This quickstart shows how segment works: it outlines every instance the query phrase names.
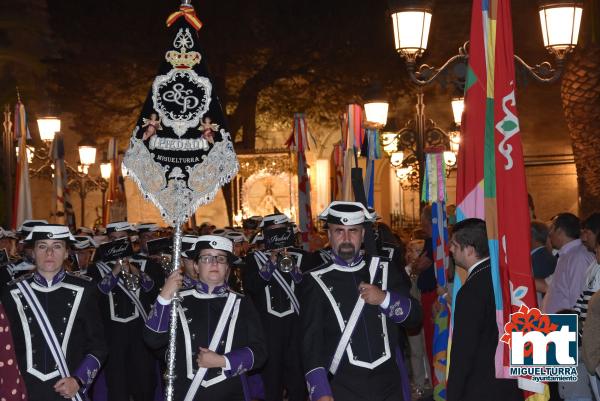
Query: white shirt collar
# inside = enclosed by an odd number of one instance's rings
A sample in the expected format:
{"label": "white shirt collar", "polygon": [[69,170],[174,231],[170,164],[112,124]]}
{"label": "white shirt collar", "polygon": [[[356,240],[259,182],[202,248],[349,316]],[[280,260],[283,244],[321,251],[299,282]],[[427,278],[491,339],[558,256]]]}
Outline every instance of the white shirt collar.
{"label": "white shirt collar", "polygon": [[477,266],[490,259],[489,255],[488,257],[482,259],[478,261],[474,264],[468,269],[468,277],[471,273]]}

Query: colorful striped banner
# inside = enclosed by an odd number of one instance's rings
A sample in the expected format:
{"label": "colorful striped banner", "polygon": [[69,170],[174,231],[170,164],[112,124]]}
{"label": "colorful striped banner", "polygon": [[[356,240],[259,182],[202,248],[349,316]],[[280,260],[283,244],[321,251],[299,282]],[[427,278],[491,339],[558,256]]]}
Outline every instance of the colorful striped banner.
{"label": "colorful striped banner", "polygon": [[15,188],[13,204],[12,220],[11,225],[13,229],[17,229],[25,220],[32,219],[32,209],[31,192],[29,176],[29,165],[27,155],[27,139],[30,135],[28,130],[26,112],[23,103],[19,100],[15,107],[15,114],[14,133],[19,145],[19,153],[17,159],[17,168],[15,176]]}
{"label": "colorful striped banner", "polygon": [[[529,216],[522,147],[516,108],[514,64],[510,0],[474,0],[473,5],[469,54],[469,63],[465,91],[465,115],[458,161],[457,196],[457,216],[459,220],[471,217],[485,218],[487,225],[498,330],[500,338],[504,331],[504,324],[520,305],[535,305],[535,293],[532,276],[529,250],[530,238]],[[505,343],[499,342],[496,354],[496,377],[508,378],[509,350]],[[527,380],[519,380],[520,387],[529,391],[544,393],[544,385]],[[455,296],[460,286],[460,279],[456,276],[454,287]]]}
{"label": "colorful striped banner", "polygon": [[311,203],[311,189],[310,178],[308,174],[305,151],[309,149],[308,137],[310,134],[308,130],[304,114],[296,113],[294,116],[294,122],[293,131],[285,144],[290,148],[296,150],[297,154],[298,170],[298,205],[299,227],[302,236],[303,248],[309,251],[310,244],[309,235],[313,229]]}
{"label": "colorful striped banner", "polygon": [[333,146],[333,148],[330,163],[331,178],[332,182],[331,195],[331,200],[341,200],[342,189],[343,185],[343,167],[344,153],[343,146],[341,141]]}
{"label": "colorful striped banner", "polygon": [[65,152],[64,147],[63,133],[56,132],[53,142],[51,152],[55,167],[53,184],[54,188],[54,214],[56,223],[66,225],[74,232],[76,231],[76,224],[74,212],[70,197],[70,192],[68,188],[68,179],[64,157]]}
{"label": "colorful striped banner", "polygon": [[[437,285],[442,288],[447,288],[447,272],[449,264],[448,228],[446,210],[446,170],[443,153],[426,153],[425,158],[425,171],[422,195],[422,202],[432,203],[432,237],[434,265]],[[434,390],[433,396],[436,401],[446,401],[446,378],[449,330],[448,331],[449,307],[445,296],[438,296],[439,309],[434,314],[434,331],[432,348],[434,377],[431,379]]]}
{"label": "colorful striped banner", "polygon": [[103,216],[104,225],[116,221],[123,221],[127,220],[127,207],[124,183],[124,179],[122,173],[122,157],[118,152],[118,143],[116,137],[111,137],[108,144],[107,155],[108,160],[111,162],[111,176],[109,180],[107,202],[107,206],[105,209],[105,216]]}
{"label": "colorful striped banner", "polygon": [[382,152],[382,148],[379,137],[379,133],[377,129],[366,128],[365,131],[365,139],[362,154],[367,157],[366,168],[366,178],[365,193],[367,200],[368,207],[374,208],[374,197],[375,175],[375,160],[381,159]]}
{"label": "colorful striped banner", "polygon": [[347,120],[348,120],[347,124],[349,143],[347,144],[348,148],[352,146],[356,152],[360,150],[364,141],[365,131],[362,123],[363,117],[362,106],[355,104],[348,105]]}

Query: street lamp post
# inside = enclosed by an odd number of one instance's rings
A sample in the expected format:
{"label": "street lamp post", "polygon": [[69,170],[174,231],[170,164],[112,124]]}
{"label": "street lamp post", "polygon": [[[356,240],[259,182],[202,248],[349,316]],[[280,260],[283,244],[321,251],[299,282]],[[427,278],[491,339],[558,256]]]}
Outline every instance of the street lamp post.
{"label": "street lamp post", "polygon": [[[84,226],[85,210],[85,199],[88,193],[95,190],[101,190],[104,197],[108,184],[104,177],[100,178],[93,177],[89,173],[89,167],[95,163],[96,155],[96,146],[94,142],[84,138],[78,145],[78,149],[80,162],[75,169],[65,161],[65,167],[69,174],[69,180],[66,185],[71,190],[75,191],[79,194],[81,201],[81,226]],[[35,161],[41,162],[41,165],[30,170],[30,175],[33,177],[44,178],[52,181],[55,173],[54,159],[52,153],[52,143],[56,135],[60,131],[61,123],[59,118],[52,116],[48,117],[43,117],[37,120],[41,139],[43,142],[43,146],[31,149],[31,157],[29,157],[29,147],[28,152],[29,163],[31,164]],[[105,174],[104,170],[101,166],[101,173]]]}
{"label": "street lamp post", "polygon": [[[395,48],[401,57],[405,59],[407,68],[411,81],[418,86],[425,86],[439,79],[449,68],[458,64],[466,65],[468,58],[468,41],[459,48],[458,54],[451,57],[439,68],[424,64],[417,68],[416,63],[417,59],[426,51],[432,15],[432,2],[428,0],[395,0],[392,5],[391,16],[393,24]],[[517,65],[523,69],[535,80],[542,83],[553,83],[561,76],[566,56],[576,47],[582,12],[582,2],[578,0],[542,0],[539,7],[540,21],[545,47],[555,58],[557,68],[553,68],[549,62],[543,62],[534,66],[529,66],[519,55],[513,55]]]}
{"label": "street lamp post", "polygon": [[[417,67],[417,59],[426,51],[429,38],[429,31],[433,14],[431,0],[394,0],[391,9],[395,48],[405,62],[411,81],[420,88],[439,80],[446,79],[451,73],[457,77],[453,80],[458,89],[464,91],[465,76],[468,59],[468,41],[460,47],[457,55],[452,56],[439,68],[424,64]],[[431,147],[439,147],[447,149],[444,153],[444,160],[451,166],[456,163],[456,155],[460,141],[460,134],[456,131],[447,133],[426,118],[422,89],[418,90],[415,117],[397,133],[382,133],[382,145],[390,155],[390,162],[396,169],[396,177],[417,179],[420,192],[424,177],[425,149]],[[556,60],[556,69],[548,61],[531,67],[519,55],[514,55],[515,63],[537,82],[546,83],[555,82],[561,75],[567,54],[576,46],[582,11],[581,0],[542,0],[539,7],[540,22],[542,29],[544,45]],[[381,128],[387,119],[387,106],[385,110],[385,118],[381,117],[383,110],[381,96],[366,97],[365,112],[367,120]],[[455,122],[458,127],[464,108],[464,100],[456,98],[451,102]],[[412,151],[407,157],[406,149]],[[412,167],[415,163],[417,168]]]}
{"label": "street lamp post", "polygon": [[81,202],[81,226],[85,226],[84,220],[85,218],[85,199],[88,193],[99,187],[99,183],[89,175],[89,167],[95,163],[96,155],[96,144],[92,141],[86,138],[78,143],[78,148],[80,160],[80,164],[78,166],[78,171],[76,184],[79,194]]}
{"label": "street lamp post", "polygon": [[[450,168],[456,164],[456,156],[460,139],[459,132],[446,132],[433,121],[427,118],[425,112],[424,94],[420,89],[417,94],[417,100],[414,117],[398,132],[385,132],[381,133],[383,149],[390,155],[390,163],[396,170],[396,175],[401,181],[411,183],[406,187],[417,187],[421,190],[424,177],[425,163],[425,154],[427,150],[433,150],[444,153],[444,158]],[[388,104],[379,93],[375,95],[370,91],[364,106],[366,119],[369,124],[381,128],[386,124]],[[452,102],[454,117],[454,125],[460,126],[464,103],[462,98],[455,98]]]}
{"label": "street lamp post", "polygon": [[103,184],[101,187],[102,199],[102,224],[104,225],[106,224],[105,220],[106,212],[106,191],[108,187],[108,183],[110,179],[112,172],[112,164],[109,162],[104,162],[100,164],[101,178],[102,176]]}
{"label": "street lamp post", "polygon": [[395,147],[390,156],[390,162],[397,170],[397,178],[410,182],[409,187],[417,187],[421,193],[425,172],[425,155],[427,151],[443,152],[449,168],[455,164],[455,153],[457,149],[452,147],[453,134],[447,132],[426,116],[423,91],[418,91],[414,118],[408,121],[402,129],[390,136],[384,136],[382,143],[384,149],[392,150],[391,145]]}
{"label": "street lamp post", "polygon": [[[88,193],[99,189],[102,193],[104,198],[107,187],[107,183],[104,179],[93,177],[86,173],[83,173],[84,167],[82,164],[77,167],[82,171],[77,171],[74,178],[69,180],[69,186],[71,190],[77,191],[81,202],[81,226],[85,226],[85,200]],[[103,209],[104,207],[104,201],[103,203]]]}

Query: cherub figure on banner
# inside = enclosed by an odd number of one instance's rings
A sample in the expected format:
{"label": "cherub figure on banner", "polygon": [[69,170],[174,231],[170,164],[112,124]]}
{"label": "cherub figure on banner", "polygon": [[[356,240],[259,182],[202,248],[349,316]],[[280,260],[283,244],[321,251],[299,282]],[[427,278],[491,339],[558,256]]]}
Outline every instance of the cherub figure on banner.
{"label": "cherub figure on banner", "polygon": [[217,132],[219,128],[219,124],[212,123],[212,120],[207,115],[205,118],[204,116],[202,123],[199,128],[200,131],[202,131],[202,138],[206,139],[210,144],[214,144],[214,132]]}
{"label": "cherub figure on banner", "polygon": [[145,141],[149,139],[154,135],[155,135],[158,130],[162,130],[161,121],[157,114],[158,113],[151,113],[149,119],[143,117],[143,123],[142,128],[147,128],[144,132],[142,140]]}

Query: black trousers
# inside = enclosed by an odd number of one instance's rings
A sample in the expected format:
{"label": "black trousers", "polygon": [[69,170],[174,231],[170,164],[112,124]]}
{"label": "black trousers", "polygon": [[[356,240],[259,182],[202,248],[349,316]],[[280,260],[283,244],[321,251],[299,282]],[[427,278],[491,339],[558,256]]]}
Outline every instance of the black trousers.
{"label": "black trousers", "polygon": [[125,323],[109,322],[109,353],[107,362],[104,368],[106,379],[108,398],[111,401],[144,401],[153,400],[156,387],[156,370],[157,362],[143,341],[142,334],[143,320],[139,318],[132,322]]}
{"label": "black trousers", "polygon": [[305,401],[308,396],[301,364],[300,352],[301,348],[299,325],[299,320],[296,315],[281,318],[271,317],[263,320],[267,343],[268,359],[261,372],[265,393],[265,401],[282,401],[284,389],[287,389],[287,401]]}

